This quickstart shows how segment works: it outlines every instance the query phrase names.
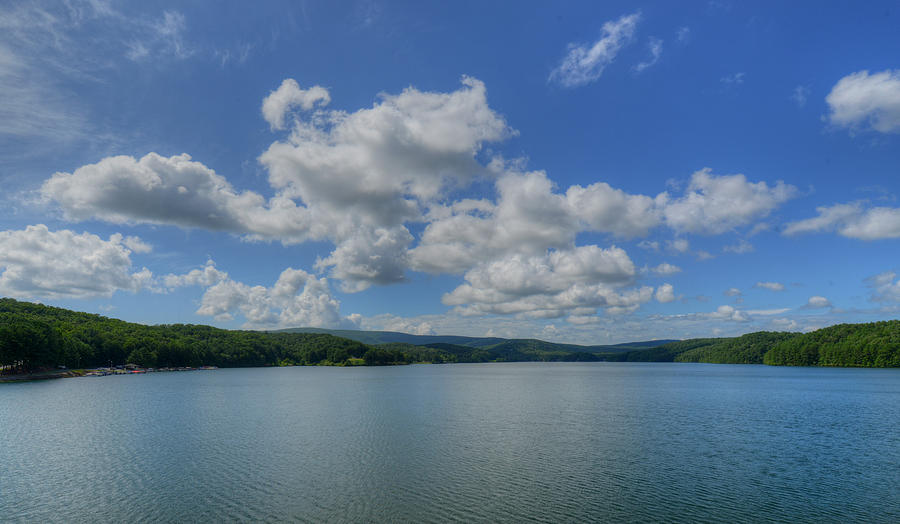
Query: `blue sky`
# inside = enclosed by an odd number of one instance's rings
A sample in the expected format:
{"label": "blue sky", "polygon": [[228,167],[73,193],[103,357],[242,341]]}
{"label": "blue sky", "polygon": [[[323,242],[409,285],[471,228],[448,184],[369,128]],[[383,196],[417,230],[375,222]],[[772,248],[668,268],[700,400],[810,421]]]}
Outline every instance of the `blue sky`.
{"label": "blue sky", "polygon": [[593,344],[664,338],[735,335],[760,330],[806,331],[837,323],[895,319],[900,307],[900,182],[900,11],[893,2],[678,2],[263,2],[5,2],[0,11],[0,294],[145,323],[205,323],[227,328],[335,327],[443,334],[490,335]]}

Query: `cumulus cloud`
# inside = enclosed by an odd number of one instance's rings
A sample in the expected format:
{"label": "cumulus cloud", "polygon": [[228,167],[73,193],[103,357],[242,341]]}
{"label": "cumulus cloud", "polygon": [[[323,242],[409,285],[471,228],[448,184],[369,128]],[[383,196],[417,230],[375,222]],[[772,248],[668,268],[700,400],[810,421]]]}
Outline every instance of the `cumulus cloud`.
{"label": "cumulus cloud", "polygon": [[216,268],[214,261],[208,260],[205,266],[201,269],[194,269],[187,273],[181,275],[171,274],[165,275],[162,279],[163,285],[167,288],[172,289],[180,287],[195,286],[209,287],[228,278],[227,273]]}
{"label": "cumulus cloud", "polygon": [[785,290],[784,284],[776,282],[765,282],[761,281],[754,284],[754,288],[766,289],[779,292]]}
{"label": "cumulus cloud", "polygon": [[[682,197],[673,199],[665,192],[654,197],[630,194],[600,182],[585,187],[575,185],[560,193],[543,171],[525,172],[505,171],[496,181],[497,203],[486,200],[463,200],[450,205],[433,207],[427,217],[428,224],[418,245],[409,252],[412,269],[434,273],[462,273],[476,264],[514,253],[536,255],[550,248],[562,249],[574,246],[576,234],[583,231],[604,233],[623,238],[639,237],[666,223],[680,232],[721,233],[749,223],[766,215],[795,190],[779,182],[770,189],[765,182],[749,183],[743,175],[716,176],[705,170],[693,174],[688,190]],[[668,243],[669,249],[681,253],[689,251],[689,240],[680,238]],[[639,246],[648,249],[659,249],[659,243],[644,241]]]}
{"label": "cumulus cloud", "polygon": [[771,320],[771,323],[776,329],[790,331],[797,331],[799,328],[799,324],[795,320],[786,318],[776,318]]}
{"label": "cumulus cloud", "polygon": [[340,312],[340,302],[333,297],[326,278],[318,278],[302,270],[290,268],[284,270],[272,287],[252,286],[225,277],[206,289],[196,314],[206,316],[211,316],[220,321],[232,320],[238,313],[246,319],[244,329],[268,329],[294,327],[306,327],[349,328],[356,327],[352,317],[341,317]]}
{"label": "cumulus cloud", "polygon": [[[274,196],[234,188],[224,177],[186,154],[164,157],[152,152],[139,159],[127,156],[109,157],[67,173],[55,173],[39,189],[44,201],[56,203],[66,219],[76,221],[96,219],[118,224],[155,224],[229,232],[250,240],[290,243],[327,240],[334,244],[333,252],[317,260],[316,268],[341,281],[342,290],[355,293],[370,286],[404,281],[406,270],[462,274],[480,265],[514,256],[541,257],[549,250],[571,251],[580,232],[595,232],[628,239],[642,236],[666,224],[678,233],[720,234],[765,216],[795,191],[792,186],[749,181],[742,175],[715,176],[708,168],[694,173],[685,193],[677,198],[666,192],[653,196],[628,193],[602,182],[559,189],[543,171],[523,171],[521,162],[505,162],[501,157],[483,158],[483,147],[516,134],[501,117],[489,107],[483,82],[463,76],[462,87],[449,93],[423,92],[410,87],[398,95],[383,95],[372,107],[349,112],[324,109],[330,98],[324,88],[303,89],[289,78],[263,102],[263,115],[274,128],[287,127],[286,113],[296,113],[289,131],[259,156]],[[452,200],[457,191],[478,180],[494,182],[495,198]],[[688,240],[676,239],[669,246],[687,253]],[[409,224],[426,224],[418,239],[410,231]],[[133,244],[134,253],[150,247]]]}
{"label": "cumulus cloud", "polygon": [[579,228],[579,222],[565,196],[553,192],[553,185],[545,173],[539,171],[526,173],[506,173],[497,180],[496,188],[499,195],[497,204],[484,200],[464,200],[448,206],[433,208],[430,221],[422,235],[419,245],[410,252],[412,268],[432,273],[461,273],[478,263],[514,254],[538,255],[550,248],[565,248],[574,244],[574,236]]}
{"label": "cumulus cloud", "polygon": [[679,253],[686,253],[689,249],[690,245],[688,239],[679,238],[671,241],[667,241],[667,247],[672,251]]}
{"label": "cumulus cloud", "polygon": [[385,314],[372,318],[363,319],[364,327],[367,329],[374,328],[378,330],[390,331],[420,335],[436,335],[435,329],[430,321],[416,318],[404,318],[389,314]]}
{"label": "cumulus cloud", "polygon": [[865,208],[863,204],[859,202],[838,205],[817,207],[818,216],[786,224],[782,234],[790,235],[813,232],[836,232],[844,237],[866,240],[874,240],[892,238],[900,238],[900,208],[882,207]]}
{"label": "cumulus cloud", "polygon": [[262,113],[264,118],[270,125],[273,130],[281,130],[285,128],[285,117],[292,108],[299,107],[307,112],[317,105],[326,107],[330,102],[330,94],[326,89],[320,86],[314,86],[305,90],[301,88],[295,79],[285,79],[279,88],[268,95],[264,100],[262,106]]}
{"label": "cumulus cloud", "polygon": [[742,292],[737,288],[730,288],[722,293],[726,296],[732,297],[735,296],[742,296]]}
{"label": "cumulus cloud", "polygon": [[900,281],[895,281],[897,274],[893,271],[886,271],[866,279],[866,284],[872,291],[871,299],[876,302],[891,303],[896,303],[900,302]]}
{"label": "cumulus cloud", "polygon": [[463,76],[461,89],[450,93],[422,92],[410,87],[398,95],[383,95],[375,106],[350,113],[316,108],[328,101],[327,92],[314,88],[304,90],[289,80],[267,98],[262,112],[275,128],[283,125],[285,112],[294,106],[309,118],[297,119],[288,138],[273,143],[259,160],[269,171],[269,181],[276,194],[268,200],[253,191],[238,192],[222,176],[185,154],[166,158],[152,152],[139,160],[129,157],[111,157],[68,173],[58,173],[45,182],[40,191],[45,200],[56,202],[68,220],[98,219],[116,223],[151,223],[225,231],[260,240],[281,240],[284,244],[326,239],[335,243],[334,253],[320,261],[320,268],[329,268],[334,277],[343,279],[347,290],[362,290],[370,285],[400,281],[407,264],[405,252],[412,238],[404,223],[422,219],[422,211],[450,190],[465,186],[477,177],[495,175],[475,158],[485,143],[502,140],[516,133],[488,106],[483,82]]}
{"label": "cumulus cloud", "polygon": [[308,239],[312,233],[308,210],[283,197],[275,197],[267,201],[260,195],[251,191],[237,192],[226,179],[201,163],[194,161],[186,153],[167,158],[151,152],[139,160],[129,156],[107,157],[97,163],[83,166],[70,173],[56,173],[41,186],[40,193],[45,200],[57,202],[68,220],[79,221],[98,219],[117,224],[132,223],[162,224],[239,233],[267,238],[279,238],[289,243]]}
{"label": "cumulus cloud", "polygon": [[[320,112],[308,120],[298,120],[289,137],[270,146],[259,159],[269,172],[269,182],[284,198],[301,198],[315,218],[315,223],[328,226],[327,236],[337,244],[336,252],[324,263],[333,265],[332,276],[354,280],[350,287],[359,290],[371,284],[397,280],[397,261],[377,251],[365,252],[367,246],[357,240],[360,235],[400,246],[410,238],[403,223],[421,219],[422,209],[452,189],[465,186],[477,176],[493,176],[476,158],[484,143],[500,141],[516,133],[487,105],[485,84],[473,78],[462,77],[463,88],[451,93],[422,92],[410,87],[398,95],[382,95],[380,102],[369,108],[350,113],[336,111]],[[361,268],[359,262],[365,258],[369,260]]]}
{"label": "cumulus cloud", "polygon": [[766,216],[780,204],[796,195],[796,188],[780,181],[770,188],[765,182],[750,183],[743,174],[715,176],[708,167],[693,174],[685,195],[667,204],[664,213],[667,224],[678,232],[709,234],[720,234],[738,227],[746,225]]}
{"label": "cumulus cloud", "polygon": [[872,74],[865,70],[841,78],[825,98],[829,108],[828,120],[835,126],[847,128],[852,131],[869,128],[882,133],[900,132],[900,70],[887,70]]}
{"label": "cumulus cloud", "polygon": [[611,187],[605,183],[600,182],[584,187],[577,185],[571,186],[566,192],[566,201],[580,221],[584,224],[584,229],[600,232],[608,232],[620,237],[627,238],[646,235],[649,230],[657,226],[661,222],[660,209],[665,205],[667,197],[664,193],[654,198],[642,195],[632,195]]}
{"label": "cumulus cloud", "polygon": [[69,230],[50,231],[44,224],[28,226],[23,230],[0,231],[0,295],[23,298],[72,298],[109,297],[119,290],[134,292],[151,285],[153,275],[146,267],[139,271],[134,270],[130,257],[132,250],[127,244],[145,246],[139,239],[130,236],[127,240],[120,234],[111,235],[107,241],[87,232],[79,234]]}
{"label": "cumulus cloud", "polygon": [[604,249],[591,245],[566,250],[553,251],[539,256],[515,255],[479,265],[465,274],[465,283],[443,297],[444,304],[455,306],[457,311],[466,314],[513,314],[529,318],[557,318],[577,309],[602,308],[612,314],[634,311],[639,305],[653,298],[653,287],[620,290],[631,283],[636,273],[634,265],[623,249],[613,247]]}
{"label": "cumulus cloud", "polygon": [[331,272],[332,277],[342,280],[342,290],[349,292],[361,291],[373,284],[391,284],[405,280],[405,270],[409,266],[407,248],[414,237],[403,227],[373,229],[362,228],[343,239],[329,256],[316,262],[316,269],[333,268]]}
{"label": "cumulus cloud", "polygon": [[827,308],[832,306],[831,302],[825,297],[821,296],[810,296],[805,307],[812,309]]}
{"label": "cumulus cloud", "polygon": [[664,262],[650,269],[650,271],[658,275],[669,275],[681,272],[681,268],[677,266]]}
{"label": "cumulus cloud", "polygon": [[744,322],[749,320],[746,314],[742,311],[728,305],[723,305],[718,307],[716,311],[705,315],[709,318],[727,320],[738,322]]}
{"label": "cumulus cloud", "polygon": [[657,288],[655,295],[656,300],[661,303],[668,303],[674,301],[676,298],[674,294],[674,288],[671,284],[665,283]]}
{"label": "cumulus cloud", "polygon": [[566,87],[577,87],[596,81],[602,74],[604,70],[615,58],[622,48],[632,40],[634,32],[641,15],[637,12],[632,14],[623,16],[616,20],[607,22],[602,26],[601,37],[592,44],[569,44],[568,52],[559,65],[550,73],[549,80],[560,84]]}

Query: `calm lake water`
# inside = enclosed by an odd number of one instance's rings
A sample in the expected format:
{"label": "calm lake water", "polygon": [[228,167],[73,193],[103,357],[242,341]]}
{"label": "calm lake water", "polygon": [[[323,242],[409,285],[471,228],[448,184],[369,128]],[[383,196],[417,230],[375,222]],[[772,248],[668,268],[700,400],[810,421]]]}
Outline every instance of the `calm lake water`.
{"label": "calm lake water", "polygon": [[393,522],[900,522],[900,370],[792,368],[700,364],[524,363],[401,366],[382,368],[289,368],[243,369],[68,379],[22,384],[0,384],[0,520],[47,522],[226,521]]}

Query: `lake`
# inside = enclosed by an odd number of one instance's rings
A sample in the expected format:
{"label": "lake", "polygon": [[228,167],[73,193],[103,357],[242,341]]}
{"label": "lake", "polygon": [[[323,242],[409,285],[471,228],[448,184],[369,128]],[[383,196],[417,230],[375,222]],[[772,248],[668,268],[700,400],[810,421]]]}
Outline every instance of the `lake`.
{"label": "lake", "polygon": [[496,363],[345,368],[313,367],[235,369],[67,379],[0,386],[0,520],[36,522],[239,521],[368,522],[900,522],[900,370],[765,367],[748,365],[603,363]]}

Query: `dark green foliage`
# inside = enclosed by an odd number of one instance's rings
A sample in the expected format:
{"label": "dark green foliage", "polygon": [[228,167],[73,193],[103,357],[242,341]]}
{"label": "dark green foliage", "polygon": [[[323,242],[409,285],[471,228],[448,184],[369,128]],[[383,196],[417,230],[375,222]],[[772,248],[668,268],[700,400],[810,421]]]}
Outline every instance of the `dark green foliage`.
{"label": "dark green foliage", "polygon": [[691,339],[683,341],[670,342],[654,348],[633,350],[625,353],[603,355],[603,359],[607,361],[628,362],[674,362],[677,356],[690,350],[715,344],[726,339],[712,338],[714,339]]}
{"label": "dark green foliage", "polygon": [[797,336],[779,343],[772,348],[764,357],[764,363],[775,365],[809,366],[900,367],[900,319],[863,324],[840,324]]}
{"label": "dark green foliage", "polygon": [[744,364],[762,364],[764,355],[781,341],[788,340],[800,335],[796,333],[778,332],[756,332],[734,338],[718,339],[707,339],[711,343],[690,349],[679,354],[675,358],[676,362],[694,362]]}
{"label": "dark green foliage", "polygon": [[201,325],[174,325],[146,326],[89,314],[8,299],[0,299],[0,364],[6,373],[17,373],[62,366],[71,367],[99,367],[132,363],[147,367],[172,367],[210,365],[222,367],[238,367],[288,365],[346,364],[349,358],[362,358],[370,348],[365,344],[324,334],[300,333],[296,334],[247,331],[229,331]]}
{"label": "dark green foliage", "polygon": [[[9,299],[0,299],[0,372],[19,373],[62,366],[71,368],[94,367],[132,363],[147,367],[170,367],[212,365],[223,367],[242,367],[288,365],[347,365],[361,361],[368,365],[386,365],[425,362],[580,361],[758,363],[778,365],[802,365],[884,367],[900,367],[900,321],[837,325],[806,334],[759,332],[732,338],[690,339],[647,348],[648,342],[613,346],[581,346],[551,343],[530,339],[515,340],[461,337],[433,337],[437,341],[425,344],[396,341],[375,346],[317,330],[290,332],[229,331],[201,325],[168,325],[150,326]],[[456,344],[447,340],[468,341],[472,344]],[[407,335],[414,341],[419,336]]]}

